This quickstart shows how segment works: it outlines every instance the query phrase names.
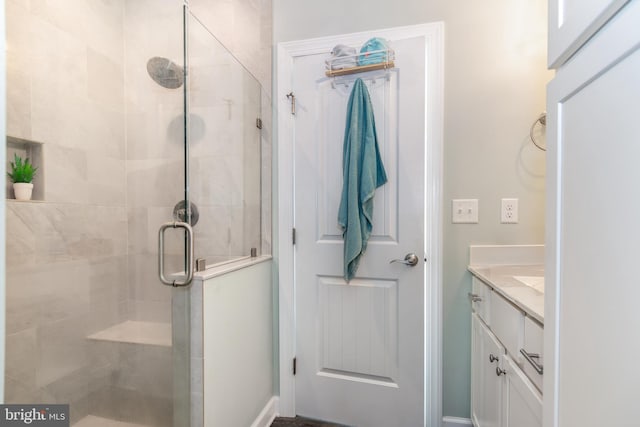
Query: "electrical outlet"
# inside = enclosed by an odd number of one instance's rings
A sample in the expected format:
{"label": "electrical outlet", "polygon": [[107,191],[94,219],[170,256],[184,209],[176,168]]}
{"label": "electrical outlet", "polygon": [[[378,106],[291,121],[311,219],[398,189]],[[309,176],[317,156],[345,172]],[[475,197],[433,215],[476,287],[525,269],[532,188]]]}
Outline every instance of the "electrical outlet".
{"label": "electrical outlet", "polygon": [[456,199],[452,201],[452,223],[478,223],[478,199]]}
{"label": "electrical outlet", "polygon": [[504,198],[506,199],[502,199],[501,208],[501,223],[508,224],[513,224],[518,223],[518,199],[513,198],[509,199]]}

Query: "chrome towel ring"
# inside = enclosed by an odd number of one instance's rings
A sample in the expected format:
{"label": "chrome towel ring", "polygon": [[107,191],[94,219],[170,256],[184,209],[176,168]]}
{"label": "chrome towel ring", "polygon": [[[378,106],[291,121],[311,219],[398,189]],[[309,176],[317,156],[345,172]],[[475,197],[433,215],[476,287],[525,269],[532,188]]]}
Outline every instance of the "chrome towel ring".
{"label": "chrome towel ring", "polygon": [[546,152],[546,148],[538,144],[535,139],[533,134],[534,130],[535,127],[537,123],[540,123],[542,127],[546,126],[546,112],[544,112],[540,114],[540,115],[533,123],[530,128],[530,138],[533,144],[539,149]]}

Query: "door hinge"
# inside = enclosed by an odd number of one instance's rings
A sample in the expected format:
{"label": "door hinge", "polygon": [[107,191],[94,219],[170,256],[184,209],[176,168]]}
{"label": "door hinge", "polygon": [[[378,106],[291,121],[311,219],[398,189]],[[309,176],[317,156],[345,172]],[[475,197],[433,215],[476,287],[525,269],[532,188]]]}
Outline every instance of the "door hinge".
{"label": "door hinge", "polygon": [[293,375],[295,376],[297,372],[297,357],[295,357],[294,356],[292,365]]}
{"label": "door hinge", "polygon": [[261,118],[256,118],[256,126],[258,129],[262,129],[263,125]]}
{"label": "door hinge", "polygon": [[294,227],[292,230],[292,244],[295,245],[296,243],[296,230]]}
{"label": "door hinge", "polygon": [[291,105],[291,114],[294,115],[296,114],[296,98],[293,92],[291,92],[285,96],[289,99],[290,99]]}

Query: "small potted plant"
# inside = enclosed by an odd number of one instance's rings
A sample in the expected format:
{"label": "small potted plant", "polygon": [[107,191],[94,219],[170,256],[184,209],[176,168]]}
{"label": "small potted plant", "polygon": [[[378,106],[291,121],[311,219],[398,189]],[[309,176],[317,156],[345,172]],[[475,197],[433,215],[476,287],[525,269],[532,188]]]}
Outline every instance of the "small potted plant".
{"label": "small potted plant", "polygon": [[32,182],[37,169],[30,162],[29,158],[24,159],[16,154],[14,156],[14,162],[11,162],[11,172],[7,173],[13,184],[14,193],[17,200],[30,200],[32,195],[33,186]]}

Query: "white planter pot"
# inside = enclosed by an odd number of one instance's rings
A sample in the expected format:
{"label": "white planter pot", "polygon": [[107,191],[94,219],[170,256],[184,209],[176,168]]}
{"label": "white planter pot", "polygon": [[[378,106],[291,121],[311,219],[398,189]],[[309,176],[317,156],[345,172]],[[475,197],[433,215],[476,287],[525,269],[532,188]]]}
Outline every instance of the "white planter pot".
{"label": "white planter pot", "polygon": [[17,200],[31,200],[33,187],[33,183],[14,183],[13,186],[16,201]]}

